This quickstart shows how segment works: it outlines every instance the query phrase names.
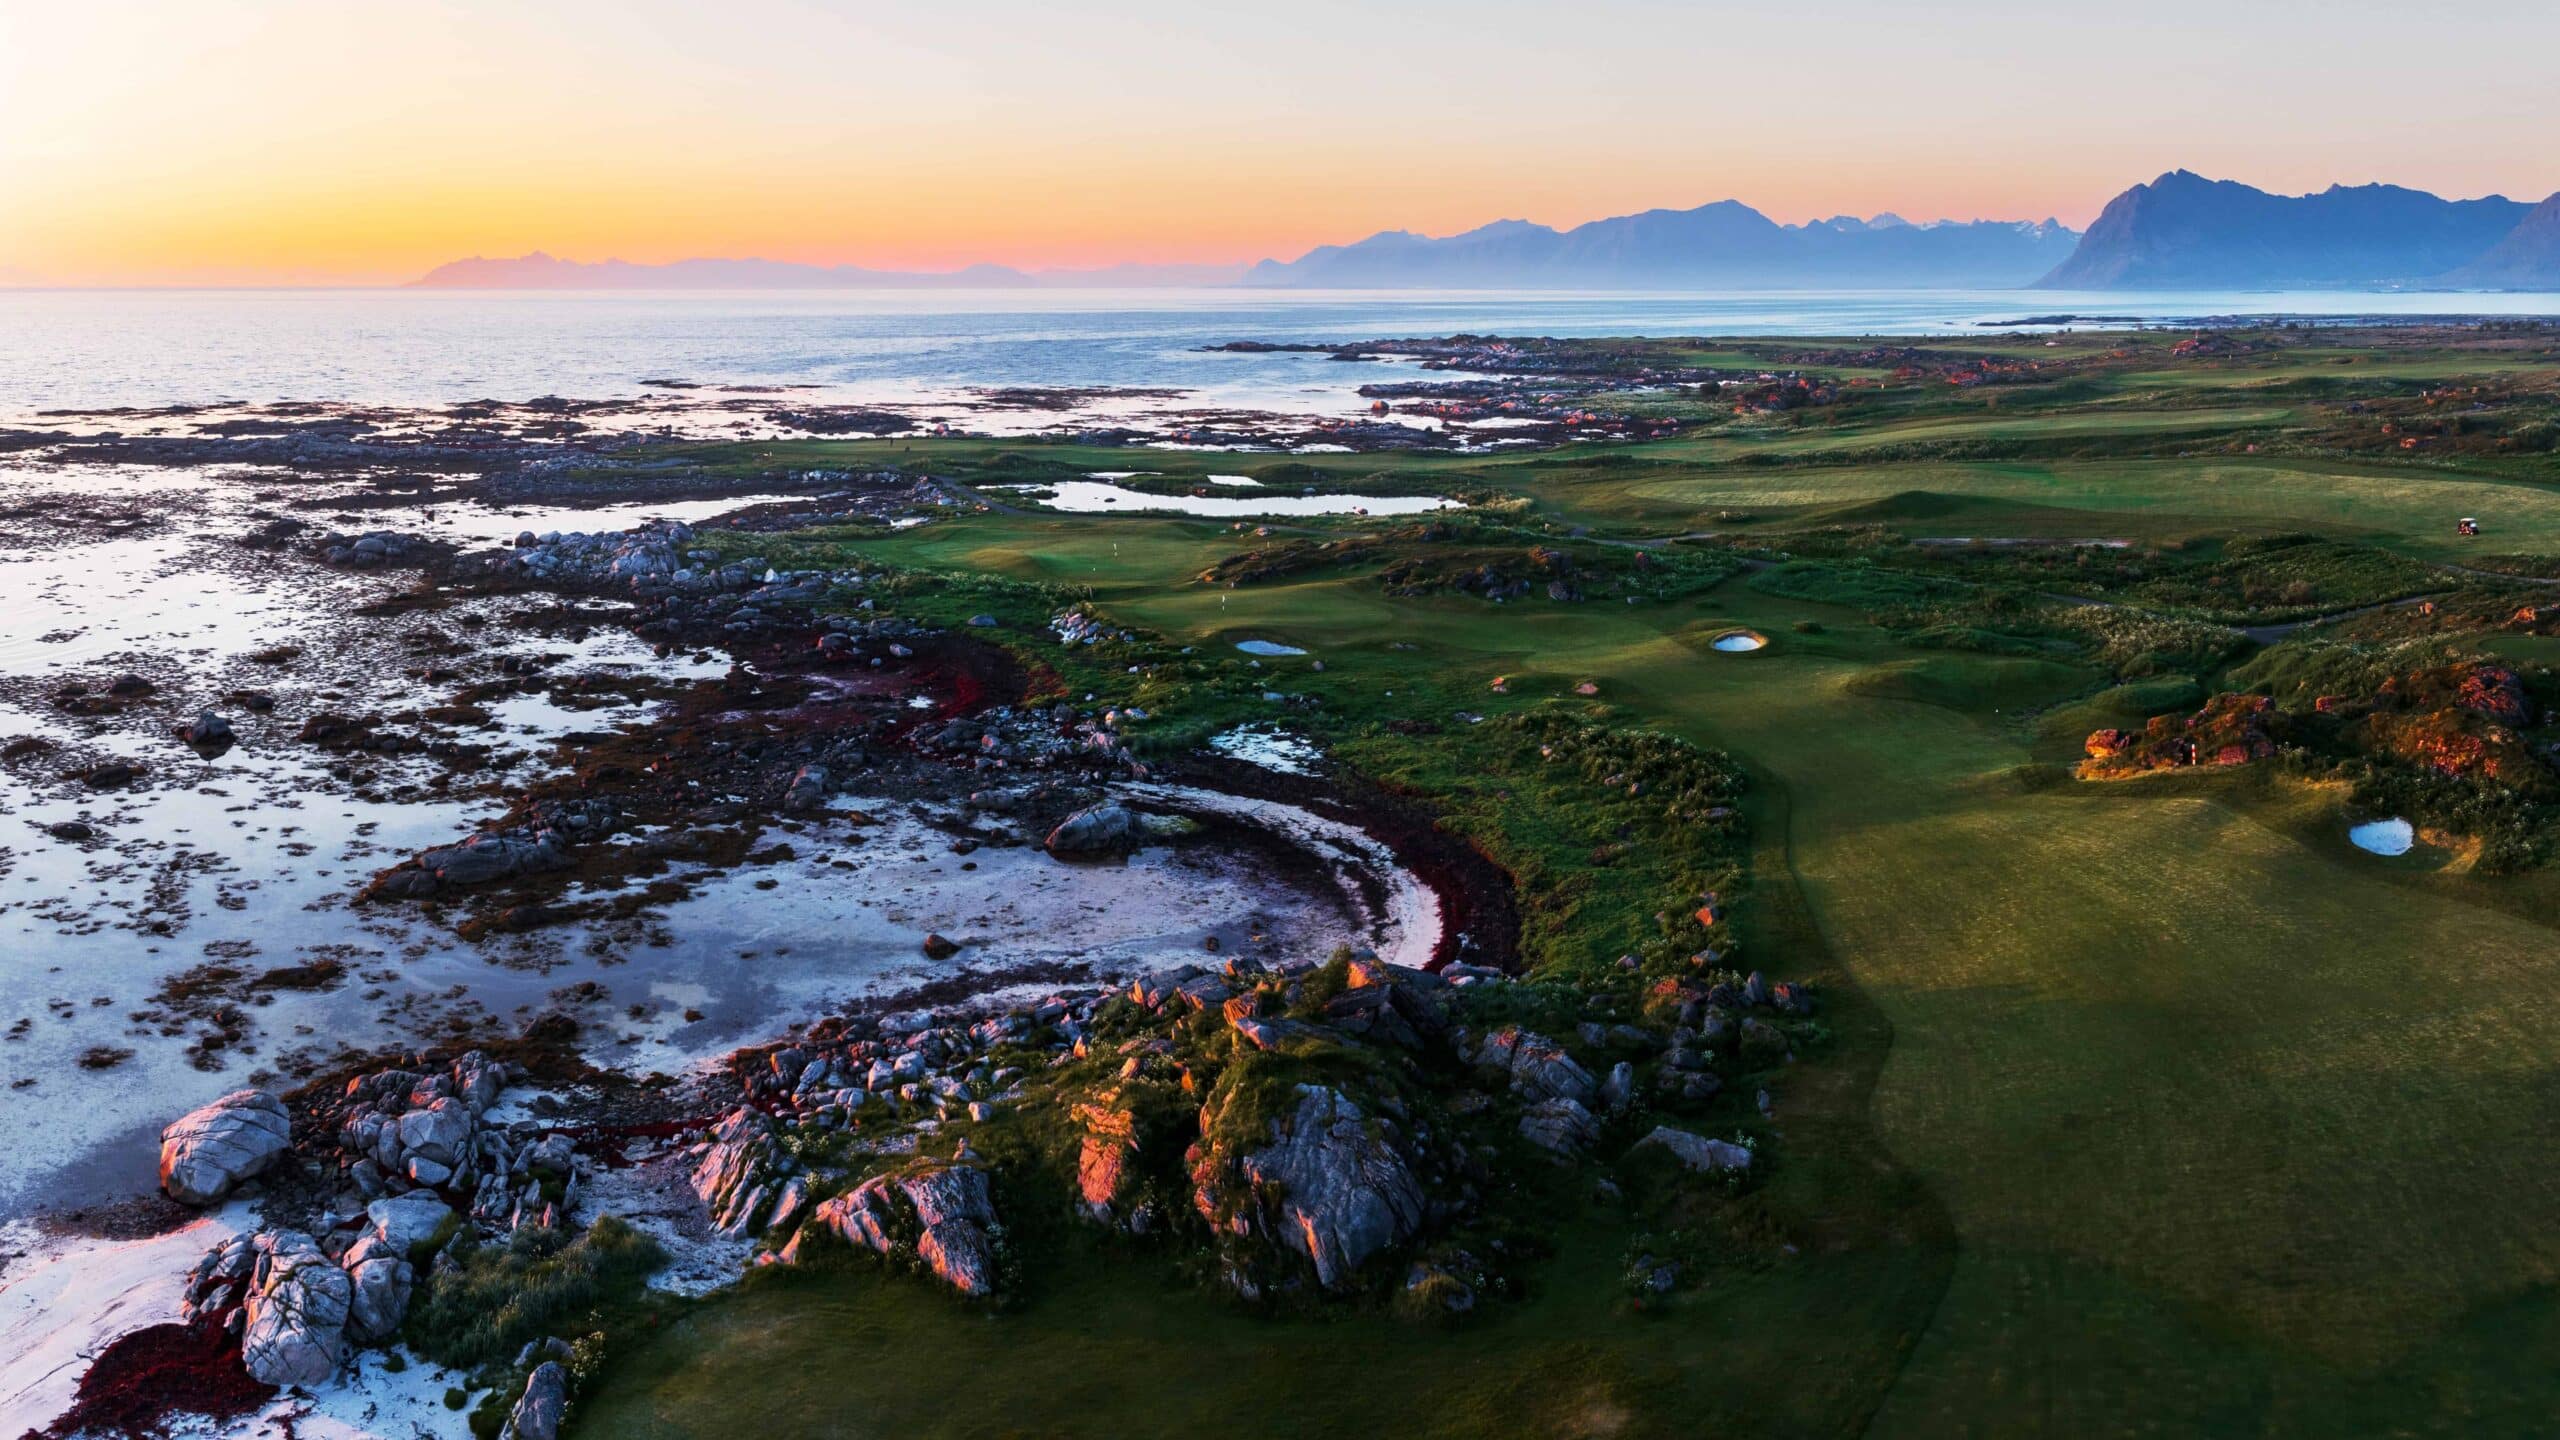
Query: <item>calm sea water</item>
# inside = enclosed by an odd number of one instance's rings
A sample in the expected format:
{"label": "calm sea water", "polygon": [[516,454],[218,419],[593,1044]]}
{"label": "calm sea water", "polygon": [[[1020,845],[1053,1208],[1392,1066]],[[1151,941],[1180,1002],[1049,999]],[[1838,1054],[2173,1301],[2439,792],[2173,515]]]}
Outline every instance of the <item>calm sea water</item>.
{"label": "calm sea water", "polygon": [[299,400],[416,404],[557,394],[591,399],[631,394],[652,377],[722,385],[812,385],[836,401],[935,399],[965,385],[1180,386],[1205,403],[1284,409],[1354,382],[1321,359],[1204,354],[1199,347],[1227,340],[1321,341],[1476,332],[1559,335],[1941,335],[1979,330],[1983,323],[2062,313],[2171,320],[2218,315],[2560,314],[2560,295],[2340,294],[2285,292],[2130,295],[2047,292],[1805,292],[1709,295],[1309,292],[1221,290],[598,294],[390,291],[0,292],[0,415],[14,420],[46,408]]}

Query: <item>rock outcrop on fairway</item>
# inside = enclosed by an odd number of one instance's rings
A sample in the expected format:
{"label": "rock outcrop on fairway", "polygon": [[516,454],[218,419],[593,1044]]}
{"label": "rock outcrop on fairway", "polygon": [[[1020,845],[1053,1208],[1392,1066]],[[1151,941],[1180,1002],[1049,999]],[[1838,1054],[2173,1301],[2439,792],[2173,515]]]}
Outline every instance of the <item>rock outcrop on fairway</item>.
{"label": "rock outcrop on fairway", "polygon": [[[1397,1148],[1398,1128],[1390,1119],[1371,1115],[1338,1090],[1321,1085],[1300,1084],[1289,1112],[1269,1119],[1263,1141],[1231,1146],[1215,1138],[1205,1140],[1194,1157],[1195,1205],[1203,1219],[1230,1236],[1276,1242],[1304,1257],[1325,1289],[1349,1288],[1366,1259],[1416,1236],[1425,1217],[1424,1197],[1406,1156]],[[1218,1137],[1220,1116],[1204,1110],[1203,1135]]]}
{"label": "rock outcrop on fairway", "polygon": [[192,1205],[210,1205],[226,1197],[240,1182],[264,1173],[289,1149],[291,1119],[282,1102],[271,1094],[253,1089],[233,1092],[172,1122],[161,1134],[159,1173],[161,1186],[173,1199]]}
{"label": "rock outcrop on fairway", "polygon": [[875,1176],[849,1192],[818,1204],[782,1256],[786,1262],[798,1261],[805,1236],[814,1228],[889,1259],[910,1255],[958,1292],[974,1297],[991,1296],[1000,1287],[994,1235],[998,1223],[984,1170],[972,1164],[932,1164],[900,1174]]}
{"label": "rock outcrop on fairway", "polygon": [[2201,765],[2230,766],[2273,758],[2284,718],[2268,696],[2227,693],[2214,696],[2190,716],[2163,715],[2152,718],[2141,731],[2101,728],[2086,739],[2080,773],[2085,778],[2111,778],[2157,770]]}

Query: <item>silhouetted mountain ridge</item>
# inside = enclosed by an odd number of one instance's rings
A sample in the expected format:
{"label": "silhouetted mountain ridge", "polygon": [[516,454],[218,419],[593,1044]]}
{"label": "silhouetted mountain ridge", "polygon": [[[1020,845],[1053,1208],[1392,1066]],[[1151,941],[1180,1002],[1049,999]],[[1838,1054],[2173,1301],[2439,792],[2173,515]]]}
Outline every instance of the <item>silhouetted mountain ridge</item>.
{"label": "silhouetted mountain ridge", "polygon": [[2445,277],[2449,284],[2466,288],[2560,291],[2560,193],[2556,193],[2534,208],[2500,243],[2481,258]]}
{"label": "silhouetted mountain ridge", "polygon": [[2077,236],[2057,223],[1975,222],[1915,226],[1891,214],[1864,221],[1847,215],[1801,225],[1781,225],[1740,201],[1724,200],[1685,210],[1659,209],[1599,220],[1563,231],[1521,220],[1506,220],[1448,237],[1429,237],[1401,230],[1383,232],[1351,244],[1319,247],[1293,261],[1267,260],[1248,273],[1245,284],[1297,288],[1519,288],[1546,289],[1903,287],[2004,288],[2023,285],[2067,254]]}
{"label": "silhouetted mountain ridge", "polygon": [[2179,169],[2116,196],[2082,237],[2075,252],[2038,283],[2046,288],[2153,290],[2293,288],[2298,289],[2365,289],[2440,284],[2496,247],[2526,219],[2529,207],[2501,196],[2455,201],[2399,186],[2372,184],[2289,197]]}

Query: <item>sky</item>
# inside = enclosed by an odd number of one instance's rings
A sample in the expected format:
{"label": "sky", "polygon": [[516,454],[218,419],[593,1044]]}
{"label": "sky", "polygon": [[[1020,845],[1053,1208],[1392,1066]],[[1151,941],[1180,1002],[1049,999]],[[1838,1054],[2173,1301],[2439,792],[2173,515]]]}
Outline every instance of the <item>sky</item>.
{"label": "sky", "polygon": [[1284,0],[1058,4],[1056,0],[717,0],[82,0],[0,0],[0,285],[342,284],[405,281],[450,258],[544,251],[585,260],[743,256],[906,269],[1246,261],[1401,227],[1441,235],[1504,217],[1564,224],[1736,197],[1785,222],[1839,214],[2089,221],[2115,191],[2179,166],[2288,193],[2379,179],[2455,194],[2538,199],[2560,187],[2560,4],[2483,0],[2457,9],[2364,0],[2106,0],[1824,0],[1803,4],[1654,0]]}

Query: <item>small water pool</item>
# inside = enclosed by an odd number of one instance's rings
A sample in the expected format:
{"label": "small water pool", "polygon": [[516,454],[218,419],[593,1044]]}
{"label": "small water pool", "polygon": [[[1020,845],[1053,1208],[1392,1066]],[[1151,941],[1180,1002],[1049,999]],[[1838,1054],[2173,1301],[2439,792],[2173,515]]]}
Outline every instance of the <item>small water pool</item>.
{"label": "small water pool", "polygon": [[1308,653],[1305,649],[1265,640],[1256,639],[1237,643],[1238,651],[1257,656],[1278,657],[1304,655]]}
{"label": "small water pool", "polygon": [[2404,855],[2413,847],[2415,835],[2411,822],[2399,817],[2363,822],[2349,830],[2349,840],[2359,848],[2373,854],[2387,857]]}
{"label": "small water pool", "polygon": [[1768,643],[1766,637],[1752,631],[1736,630],[1717,636],[1711,643],[1711,649],[1726,653],[1746,653],[1760,650]]}

